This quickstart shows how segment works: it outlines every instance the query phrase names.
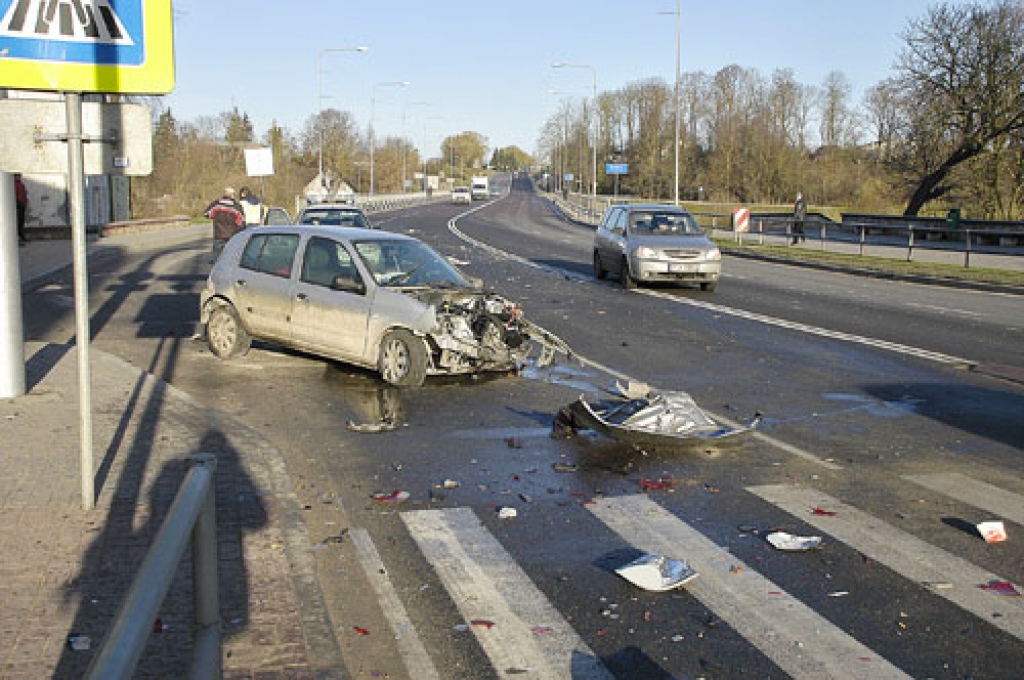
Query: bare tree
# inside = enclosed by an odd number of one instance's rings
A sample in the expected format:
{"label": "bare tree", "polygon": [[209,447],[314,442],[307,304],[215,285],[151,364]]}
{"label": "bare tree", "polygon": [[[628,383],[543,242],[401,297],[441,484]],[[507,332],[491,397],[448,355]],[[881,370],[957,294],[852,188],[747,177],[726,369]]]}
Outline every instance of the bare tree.
{"label": "bare tree", "polygon": [[832,71],[826,77],[821,87],[820,94],[820,125],[821,145],[827,147],[840,147],[846,145],[852,137],[854,123],[849,102],[852,90],[851,86],[845,75],[838,71]]}
{"label": "bare tree", "polygon": [[905,215],[916,215],[927,202],[945,196],[951,189],[951,172],[959,165],[983,152],[988,144],[1024,128],[1024,6],[1017,0],[996,0],[991,6],[942,4],[932,9],[921,19],[912,21],[903,36],[905,47],[899,62],[900,83],[908,94],[908,126],[904,133],[901,148],[901,167],[914,188],[905,209]]}

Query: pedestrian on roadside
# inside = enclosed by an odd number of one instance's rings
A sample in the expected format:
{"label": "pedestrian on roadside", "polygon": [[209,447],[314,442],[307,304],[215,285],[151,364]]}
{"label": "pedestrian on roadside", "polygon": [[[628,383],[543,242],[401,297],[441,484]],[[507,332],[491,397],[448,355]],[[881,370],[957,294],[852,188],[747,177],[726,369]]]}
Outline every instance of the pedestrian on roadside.
{"label": "pedestrian on roadside", "polygon": [[212,220],[213,228],[213,242],[211,262],[216,261],[227,241],[236,233],[244,229],[242,208],[235,199],[235,190],[230,187],[226,187],[222,196],[211,203],[203,213]]}
{"label": "pedestrian on roadside", "polygon": [[28,196],[27,189],[22,180],[21,173],[14,174],[17,222],[17,231],[19,242],[19,246],[26,247],[28,239],[25,230],[25,226],[28,203]]}
{"label": "pedestrian on roadside", "polygon": [[794,207],[794,214],[792,226],[792,238],[791,245],[795,245],[799,242],[804,242],[806,239],[804,233],[804,223],[806,219],[807,206],[804,198],[801,192],[797,192],[796,201]]}
{"label": "pedestrian on roadside", "polygon": [[258,225],[262,223],[262,217],[263,207],[258,197],[251,193],[248,187],[243,186],[239,192],[240,202],[246,227]]}

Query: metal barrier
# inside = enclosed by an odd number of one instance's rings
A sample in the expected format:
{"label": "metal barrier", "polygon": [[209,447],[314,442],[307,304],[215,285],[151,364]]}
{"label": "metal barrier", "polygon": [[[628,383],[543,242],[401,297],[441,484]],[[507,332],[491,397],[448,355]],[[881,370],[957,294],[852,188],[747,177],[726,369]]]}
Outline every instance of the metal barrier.
{"label": "metal barrier", "polygon": [[195,623],[195,653],[189,678],[219,678],[221,674],[221,629],[218,588],[218,565],[214,481],[216,458],[213,454],[197,454],[189,457],[190,468],[151,546],[116,618],[86,676],[91,680],[131,677],[153,628],[153,624],[191,537]]}

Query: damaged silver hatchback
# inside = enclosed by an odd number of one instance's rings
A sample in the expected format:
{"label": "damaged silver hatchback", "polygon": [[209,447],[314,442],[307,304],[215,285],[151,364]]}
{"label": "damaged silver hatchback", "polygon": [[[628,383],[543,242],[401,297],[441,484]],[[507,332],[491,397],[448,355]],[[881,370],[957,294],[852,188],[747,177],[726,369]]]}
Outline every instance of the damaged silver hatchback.
{"label": "damaged silver hatchback", "polygon": [[514,370],[524,362],[537,341],[548,358],[559,341],[523,319],[519,305],[482,289],[480,282],[469,279],[425,243],[405,235],[365,229],[296,225],[247,229],[231,239],[213,267],[200,301],[201,321],[205,325],[209,347],[216,356],[226,359],[245,354],[254,338],[379,371],[385,382],[400,386],[420,385],[426,376]]}

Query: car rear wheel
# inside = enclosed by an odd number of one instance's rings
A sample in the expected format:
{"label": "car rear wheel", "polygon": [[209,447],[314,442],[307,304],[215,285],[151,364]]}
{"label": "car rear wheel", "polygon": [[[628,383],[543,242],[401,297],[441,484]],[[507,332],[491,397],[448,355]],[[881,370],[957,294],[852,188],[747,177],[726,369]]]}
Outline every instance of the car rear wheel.
{"label": "car rear wheel", "polygon": [[595,249],[593,257],[593,268],[595,277],[600,280],[606,279],[608,273],[601,261],[599,253]]}
{"label": "car rear wheel", "polygon": [[406,329],[397,329],[386,334],[381,346],[379,362],[379,371],[384,381],[395,386],[420,386],[426,377],[427,359],[425,343]]}
{"label": "car rear wheel", "polygon": [[207,324],[207,340],[209,348],[214,355],[222,359],[230,359],[247,353],[251,345],[251,337],[240,321],[234,308],[229,305],[223,305],[214,309]]}
{"label": "car rear wheel", "polygon": [[627,258],[623,257],[621,261],[619,274],[622,287],[626,290],[632,290],[636,288],[637,284],[636,280],[631,275],[629,269],[629,264]]}

